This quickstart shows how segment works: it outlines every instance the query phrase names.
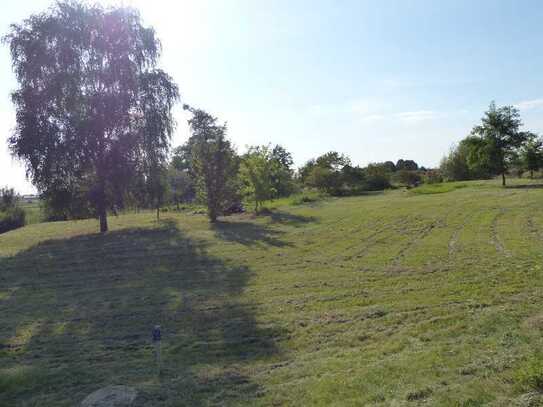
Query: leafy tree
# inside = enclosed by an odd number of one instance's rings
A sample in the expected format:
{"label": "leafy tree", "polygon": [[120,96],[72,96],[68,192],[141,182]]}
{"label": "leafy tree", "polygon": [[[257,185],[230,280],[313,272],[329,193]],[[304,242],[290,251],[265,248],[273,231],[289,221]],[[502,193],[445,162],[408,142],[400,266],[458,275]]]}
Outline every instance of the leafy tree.
{"label": "leafy tree", "polygon": [[533,178],[534,171],[538,171],[543,165],[543,140],[537,139],[534,134],[530,139],[523,147],[520,154],[520,158],[522,165],[526,170],[530,172],[530,178]]}
{"label": "leafy tree", "polygon": [[391,161],[384,161],[386,162],[382,163],[385,168],[390,172],[395,172],[396,170],[396,165]]}
{"label": "leafy tree", "polygon": [[153,29],[143,26],[138,12],[130,8],[110,8],[69,1],[61,1],[46,12],[30,16],[20,24],[14,24],[4,41],[9,42],[13,67],[20,87],[11,96],[17,112],[17,124],[9,143],[12,153],[25,161],[28,175],[39,191],[51,197],[77,192],[100,219],[100,231],[107,231],[107,210],[122,202],[122,194],[137,174],[160,165],[166,156],[174,124],[171,110],[178,97],[178,88],[168,75],[156,67],[160,53],[160,45]]}
{"label": "leafy tree", "polygon": [[179,170],[172,165],[169,166],[167,174],[167,178],[172,199],[178,210],[181,202],[193,201],[195,195],[194,182],[188,171]]}
{"label": "leafy tree", "polygon": [[384,190],[390,187],[390,179],[391,175],[386,165],[378,164],[370,164],[365,168],[366,176],[366,189],[372,191]]}
{"label": "leafy tree", "polygon": [[15,207],[20,199],[13,188],[4,187],[0,189],[0,212],[3,212]]}
{"label": "leafy tree", "polygon": [[313,162],[307,163],[310,165],[304,170],[309,171],[305,181],[309,185],[315,187],[332,195],[339,195],[344,182],[342,171],[345,166],[351,164],[350,159],[346,156],[334,151],[332,151],[318,157]]}
{"label": "leafy tree", "polygon": [[219,124],[217,118],[200,109],[195,109],[185,104],[184,108],[192,113],[192,117],[189,121],[192,134],[187,144],[190,145],[191,166],[195,177],[197,192],[201,200],[206,203],[210,220],[214,223],[220,214],[237,200],[239,187],[237,178],[239,166],[239,160],[231,144],[225,137],[227,129],[226,124]]}
{"label": "leafy tree", "polygon": [[300,181],[304,184],[308,184],[308,181],[311,173],[313,169],[317,164],[316,165],[316,161],[313,157],[312,159],[308,160],[303,166],[298,169],[298,176]]}
{"label": "leafy tree", "polygon": [[276,145],[271,150],[268,158],[271,162],[271,182],[274,193],[274,197],[281,197],[290,195],[294,189],[294,172],[292,168],[294,162],[291,153],[286,150],[285,148],[280,145]]}
{"label": "leafy tree", "polygon": [[519,111],[512,106],[496,107],[495,102],[492,102],[481,120],[481,124],[474,127],[471,133],[474,136],[480,138],[484,144],[479,147],[479,153],[484,153],[486,158],[490,159],[491,163],[497,174],[501,174],[502,178],[502,185],[506,186],[506,180],[505,175],[508,169],[508,159],[512,153],[524,143],[527,138],[527,133],[521,132],[520,128],[522,124]]}
{"label": "leafy tree", "polygon": [[192,149],[192,145],[193,139],[188,139],[190,140],[186,143],[173,149],[173,152],[171,162],[171,166],[177,170],[182,171],[186,171],[190,172],[192,168],[192,155],[191,153]]}
{"label": "leafy tree", "polygon": [[328,167],[316,165],[311,171],[307,181],[309,185],[314,187],[329,194],[334,195],[340,195],[340,191],[343,184],[343,179],[342,175],[341,170],[334,170]]}
{"label": "leafy tree", "polygon": [[474,136],[469,136],[462,140],[460,144],[466,153],[466,160],[468,167],[470,179],[486,179],[500,173],[501,169],[501,157],[500,152],[496,145],[495,141],[491,139],[485,139]]}
{"label": "leafy tree", "polygon": [[270,199],[274,196],[275,190],[272,177],[274,169],[275,160],[272,159],[272,151],[266,146],[258,146],[250,148],[248,152],[242,157],[240,167],[240,178],[243,185],[243,190],[244,194],[254,200],[255,204],[255,213],[261,208],[263,201]]}
{"label": "leafy tree", "polygon": [[157,221],[160,219],[160,207],[163,206],[166,202],[169,191],[169,186],[167,178],[167,171],[166,166],[158,165],[149,172],[149,175],[146,180],[146,187],[150,205],[151,207],[155,208]]}
{"label": "leafy tree", "polygon": [[418,170],[418,165],[415,161],[411,160],[407,160],[399,159],[396,164],[395,166],[395,170],[397,171],[404,170],[410,171],[414,171]]}
{"label": "leafy tree", "polygon": [[320,156],[316,160],[316,165],[325,168],[327,168],[333,171],[338,171],[342,169],[346,165],[352,165],[349,157],[343,154],[341,154],[335,151],[331,151]]}
{"label": "leafy tree", "polygon": [[467,150],[461,143],[458,146],[451,148],[450,153],[441,159],[440,170],[444,177],[446,179],[450,181],[470,180],[470,173],[467,158]]}
{"label": "leafy tree", "polygon": [[18,205],[20,197],[16,194],[14,189],[5,187],[0,189],[0,233],[2,233],[24,226],[26,221],[26,212]]}

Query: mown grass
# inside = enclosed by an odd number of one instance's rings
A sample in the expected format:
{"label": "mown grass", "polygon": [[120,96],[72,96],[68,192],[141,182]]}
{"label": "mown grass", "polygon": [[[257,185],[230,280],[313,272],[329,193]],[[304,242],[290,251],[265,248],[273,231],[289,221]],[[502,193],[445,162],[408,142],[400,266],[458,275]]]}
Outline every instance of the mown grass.
{"label": "mown grass", "polygon": [[[157,224],[152,213],[130,214],[110,218],[111,231],[103,236],[95,233],[98,224],[94,220],[30,225],[0,237],[0,405],[31,406],[74,406],[93,390],[109,384],[127,384],[139,389],[138,405],[374,405],[505,406],[541,404],[540,350],[543,345],[543,188],[515,181],[511,188],[498,188],[496,180],[439,194],[419,195],[399,191],[276,208],[267,216],[240,215],[222,219],[217,225],[209,225],[204,215],[167,212]],[[149,331],[157,322],[163,326],[163,373],[156,377]]]}

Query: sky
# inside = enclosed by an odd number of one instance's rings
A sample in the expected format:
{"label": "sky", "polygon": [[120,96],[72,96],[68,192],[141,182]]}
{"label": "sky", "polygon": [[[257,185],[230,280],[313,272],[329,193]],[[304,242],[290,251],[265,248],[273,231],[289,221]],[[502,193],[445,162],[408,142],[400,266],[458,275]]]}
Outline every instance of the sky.
{"label": "sky", "polygon": [[[369,1],[359,0],[224,0],[220,1],[106,0],[101,3],[132,5],[140,10],[144,23],[155,28],[164,48],[160,64],[178,83],[183,103],[204,109],[228,123],[228,136],[242,153],[248,144],[282,144],[293,154],[297,167],[311,158],[332,150],[348,153],[354,164],[361,165],[386,160],[413,159],[421,165],[434,167],[455,143],[467,135],[493,99],[499,105],[514,105],[519,108],[526,130],[543,133],[543,54],[541,50],[543,34],[543,2],[536,0],[438,0]],[[0,186],[11,186],[21,193],[36,192],[25,176],[24,165],[10,157],[6,141],[14,126],[14,113],[9,94],[18,86],[12,71],[8,47],[3,44],[0,48]],[[0,18],[0,34],[6,34],[11,23],[16,23],[33,13],[44,11],[52,4],[49,0],[17,0],[3,3]],[[171,146],[182,144],[189,136],[185,115],[180,106],[174,111],[178,124]]]}

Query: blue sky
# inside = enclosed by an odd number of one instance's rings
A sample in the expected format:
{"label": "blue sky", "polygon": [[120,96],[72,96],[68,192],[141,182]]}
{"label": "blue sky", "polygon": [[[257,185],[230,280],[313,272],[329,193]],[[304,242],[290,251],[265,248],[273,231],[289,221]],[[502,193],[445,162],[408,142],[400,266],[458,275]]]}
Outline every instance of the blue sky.
{"label": "blue sky", "polygon": [[[247,144],[281,143],[292,152],[297,165],[331,149],[349,154],[355,164],[404,158],[414,159],[424,166],[436,166],[452,145],[467,134],[491,101],[519,106],[526,129],[543,133],[543,54],[541,50],[543,35],[543,1],[437,1],[301,1],[202,1],[126,0],[122,2],[139,8],[146,24],[154,26],[163,44],[162,67],[172,75],[180,86],[183,102],[206,109],[229,123],[229,136],[242,152]],[[23,193],[33,189],[25,179],[22,166],[10,158],[4,141],[13,125],[14,116],[8,94],[16,85],[10,66],[8,48],[0,48],[0,185],[11,185]],[[9,24],[48,7],[49,0],[19,0],[2,6],[0,32],[6,32]],[[186,118],[179,107],[175,112],[179,125],[172,144],[177,146],[188,137]]]}

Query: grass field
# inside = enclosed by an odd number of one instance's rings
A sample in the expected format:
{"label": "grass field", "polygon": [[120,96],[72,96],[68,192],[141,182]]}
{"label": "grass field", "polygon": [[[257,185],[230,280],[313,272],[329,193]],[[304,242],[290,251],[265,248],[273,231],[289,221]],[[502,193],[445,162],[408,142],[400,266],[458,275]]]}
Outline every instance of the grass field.
{"label": "grass field", "polygon": [[[255,218],[248,214],[226,218],[213,227],[202,215],[166,213],[157,225],[151,212],[110,218],[111,231],[103,236],[96,233],[96,220],[35,224],[0,236],[0,406],[74,406],[92,391],[109,384],[127,384],[139,390],[138,405],[166,406],[189,405],[350,405],[529,406],[543,402],[543,189],[523,181],[503,190],[496,181],[469,183],[437,194],[397,190],[375,195],[277,207],[271,215]],[[159,323],[163,330],[163,375],[156,375],[150,338],[152,326]]]}

